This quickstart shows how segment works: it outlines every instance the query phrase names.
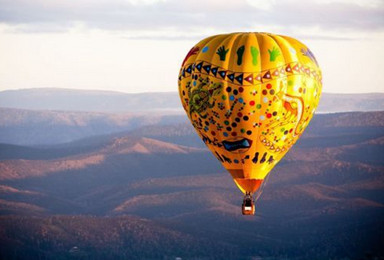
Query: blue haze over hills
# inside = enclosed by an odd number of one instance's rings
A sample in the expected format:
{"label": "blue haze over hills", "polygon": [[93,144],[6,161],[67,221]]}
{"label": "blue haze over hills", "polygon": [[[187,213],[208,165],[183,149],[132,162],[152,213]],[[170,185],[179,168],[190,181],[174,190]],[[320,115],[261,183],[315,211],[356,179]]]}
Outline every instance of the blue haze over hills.
{"label": "blue haze over hills", "polygon": [[273,170],[263,193],[257,203],[256,216],[248,218],[240,214],[242,195],[235,186],[230,176],[199,139],[179,107],[177,93],[147,94],[134,95],[117,93],[39,89],[27,91],[0,92],[0,259],[176,259],[261,259],[266,260],[289,259],[293,260],[316,259],[383,259],[384,223],[384,117],[382,94],[347,95],[324,94],[322,101],[331,113],[317,113],[300,140]]}

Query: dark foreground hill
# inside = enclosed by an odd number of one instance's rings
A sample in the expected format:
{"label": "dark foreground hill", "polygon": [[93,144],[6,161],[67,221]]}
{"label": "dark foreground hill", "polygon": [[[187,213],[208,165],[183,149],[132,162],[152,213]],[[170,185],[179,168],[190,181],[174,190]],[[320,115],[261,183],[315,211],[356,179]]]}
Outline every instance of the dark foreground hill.
{"label": "dark foreground hill", "polygon": [[[170,260],[180,256],[191,258],[197,255],[219,258],[238,254],[230,244],[213,242],[206,238],[198,238],[176,230],[150,220],[131,216],[104,218],[89,216],[65,216],[33,217],[14,216],[10,217],[0,217],[0,226],[1,238],[0,255],[1,259],[116,259],[163,259],[166,255]],[[4,248],[11,245],[11,248]]]}
{"label": "dark foreground hill", "polygon": [[384,223],[384,112],[348,113],[326,115],[316,115],[308,130],[294,148],[272,172],[262,195],[257,204],[256,217],[243,217],[240,212],[241,196],[228,174],[208,151],[195,143],[195,133],[183,124],[153,128],[142,128],[138,131],[80,141],[63,146],[44,148],[31,148],[2,145],[9,151],[0,157],[0,258],[7,259],[174,259],[178,257],[185,259],[383,259]]}

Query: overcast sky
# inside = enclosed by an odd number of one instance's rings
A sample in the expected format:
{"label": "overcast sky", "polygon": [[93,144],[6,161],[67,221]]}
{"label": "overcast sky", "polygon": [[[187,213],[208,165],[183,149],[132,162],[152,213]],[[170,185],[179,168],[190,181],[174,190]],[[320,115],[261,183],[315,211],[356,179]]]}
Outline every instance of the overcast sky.
{"label": "overcast sky", "polygon": [[51,87],[85,89],[97,89],[130,92],[176,91],[178,71],[182,61],[191,47],[200,40],[210,35],[238,31],[261,31],[292,36],[305,43],[315,55],[323,71],[324,91],[338,93],[384,92],[384,0],[197,0],[31,0],[0,0],[0,90],[13,89]]}

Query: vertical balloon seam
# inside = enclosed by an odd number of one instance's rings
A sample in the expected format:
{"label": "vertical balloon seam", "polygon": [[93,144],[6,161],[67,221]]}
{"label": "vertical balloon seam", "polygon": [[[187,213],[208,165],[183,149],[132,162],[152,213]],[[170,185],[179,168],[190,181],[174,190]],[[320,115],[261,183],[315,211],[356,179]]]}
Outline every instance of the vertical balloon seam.
{"label": "vertical balloon seam", "polygon": [[[226,41],[232,45],[227,45],[226,48],[229,48],[230,52],[229,55],[233,55],[231,54],[233,53],[232,51],[233,45],[239,35],[240,34],[235,33],[231,34],[228,34],[224,41]],[[230,64],[231,56],[229,56],[229,57],[226,62],[222,65],[222,68],[226,70],[227,72],[230,68]],[[229,98],[229,94],[226,93],[226,101],[225,99],[226,109],[229,111],[231,107],[231,106]],[[224,168],[228,171],[227,167],[225,167],[226,162],[223,163]],[[230,84],[228,83],[225,84],[229,87]],[[231,121],[233,119],[229,118],[227,118]],[[225,66],[223,65],[225,64]]]}
{"label": "vertical balloon seam", "polygon": [[[252,33],[253,36],[255,40],[255,45],[256,43],[258,51],[257,58],[258,60],[260,65],[256,68],[254,72],[255,72],[257,76],[262,70],[261,54],[259,41],[257,35],[260,33]],[[256,98],[254,98],[255,103],[258,104],[261,100],[261,89],[262,84],[258,85],[254,85],[255,89],[257,89],[257,94]],[[259,148],[259,142],[257,141],[253,144],[254,146],[251,154],[256,154]],[[253,120],[260,117],[261,109],[258,109],[253,115]],[[260,129],[258,126],[256,129],[256,133],[253,133],[253,136],[258,136]],[[251,169],[252,173],[254,171],[256,167],[252,164]],[[256,69],[259,68],[259,70]]]}
{"label": "vertical balloon seam", "polygon": [[[289,94],[290,89],[294,88],[294,86],[301,85],[303,80],[303,75],[299,74],[295,75],[290,75],[289,78],[287,76],[287,83],[285,91],[284,95],[285,94]],[[295,50],[295,54],[293,55],[295,62],[300,63],[298,64],[303,64],[298,54],[298,50],[291,44],[296,44],[297,47],[298,43],[302,44],[300,42],[295,39],[291,38],[288,39],[290,40],[287,40],[289,47]],[[284,152],[282,156],[282,158],[284,157],[286,153],[288,153],[290,149],[286,149],[288,150]],[[293,147],[294,143],[298,140],[293,139],[293,144],[292,142],[291,147]],[[290,80],[292,83],[293,81],[291,88],[289,85]]]}
{"label": "vertical balloon seam", "polygon": [[[209,48],[214,52],[209,56],[209,60],[207,59],[200,58],[202,53],[201,52],[196,56],[195,61],[199,62],[200,60],[203,61],[207,61],[211,64],[214,64],[213,62],[215,58],[216,53],[217,49],[221,47],[224,40],[225,41],[229,36],[234,34],[221,34],[219,35],[213,36],[211,40],[205,43],[207,47],[209,44]],[[208,144],[206,144],[209,150],[218,154],[221,152],[218,147]],[[225,165],[220,161],[225,171],[227,171]],[[201,136],[200,132],[198,131],[197,131],[199,136]],[[226,63],[228,63],[230,59],[227,59]],[[209,79],[209,74],[207,76]],[[191,117],[191,121],[193,120]],[[219,65],[217,64],[215,64],[215,65]]]}
{"label": "vertical balloon seam", "polygon": [[[265,33],[255,33],[259,50],[260,64],[260,70],[259,72],[260,74],[263,70],[263,63],[261,55],[262,55],[261,46],[264,42]],[[257,147],[256,153],[258,149],[259,151],[259,145],[260,147],[261,143],[259,143],[259,139],[258,139],[261,128],[262,127],[258,126],[257,129],[256,135],[255,135],[257,139],[256,143]],[[263,83],[259,85],[260,91],[258,91],[258,96],[257,101],[261,103],[260,104],[262,103],[262,89],[264,84]],[[257,117],[255,118],[259,119],[261,115],[262,110],[262,106],[260,109],[258,109]],[[261,180],[264,181],[264,179]]]}
{"label": "vertical balloon seam", "polygon": [[[246,164],[241,163],[242,162],[242,156],[239,154],[237,154],[238,158],[238,160],[241,164],[239,166],[237,169],[241,169],[243,173],[243,179],[249,179],[249,176],[247,176],[247,174],[249,175],[249,172],[246,168]],[[238,62],[237,64],[239,68],[237,71],[241,73],[245,73],[245,66],[246,62],[242,62],[239,66]],[[249,38],[249,34],[247,33],[241,33],[240,35],[241,37],[239,41],[241,43]],[[244,194],[246,190],[234,179],[235,183],[240,189]],[[236,47],[236,51],[237,50],[241,47],[238,46],[240,45],[239,43]],[[234,121],[233,118],[235,115],[232,114],[231,119],[231,121]],[[250,86],[247,87],[243,87],[247,89],[246,91],[248,91],[248,89]],[[245,52],[245,50],[243,47],[243,52]],[[242,57],[242,60],[244,60],[244,57]]]}
{"label": "vertical balloon seam", "polygon": [[[241,33],[237,33],[233,38],[231,48],[231,55],[229,59],[234,61],[233,63],[229,64],[228,69],[235,72],[238,71],[242,71],[241,67],[242,68],[244,66],[238,66],[241,68],[237,70],[235,70],[236,65],[237,67],[236,59],[235,59],[237,55],[236,49],[237,51],[239,44],[244,36],[245,35]],[[232,153],[233,156],[240,162],[241,162],[241,155],[238,153]],[[234,113],[231,113],[228,119],[229,119],[231,123],[235,122],[235,117]],[[243,165],[237,169],[241,168],[244,173],[244,170]]]}
{"label": "vertical balloon seam", "polygon": [[[202,49],[209,44],[206,43],[216,40],[218,35],[214,35],[216,36],[209,37],[208,39],[204,39],[201,41],[196,45],[194,46],[199,46],[200,49],[198,53],[194,56],[192,61],[191,63],[192,65],[196,65],[196,62],[199,61],[199,58],[202,53]],[[202,139],[202,135],[200,131],[194,127],[194,129],[200,138]],[[192,72],[189,77],[191,80],[192,83],[193,77],[194,75],[195,77],[195,73]],[[193,126],[193,115],[191,114],[190,116],[190,120]],[[188,109],[188,118],[190,113],[190,112]],[[208,147],[207,147],[210,151],[209,147],[207,144]],[[200,46],[200,45],[204,45],[205,46]]]}
{"label": "vertical balloon seam", "polygon": [[[287,63],[286,57],[285,57],[283,49],[278,41],[278,40],[275,39],[275,35],[269,35],[269,37],[273,40],[280,50],[283,61],[283,65],[284,69]],[[266,176],[268,176],[272,171],[276,164],[280,161],[281,161],[284,156],[282,154],[280,158],[275,158],[277,159],[275,164],[274,164],[270,170],[270,172],[268,172]],[[277,81],[276,84],[280,85],[280,86],[277,86],[276,85],[276,90],[278,87],[280,88],[281,85],[281,82],[283,82],[283,79],[280,79],[278,83]],[[288,86],[287,86],[284,87],[284,95],[286,95],[288,90]],[[283,106],[280,106],[279,109],[279,114],[282,114],[283,108]],[[288,79],[287,78],[285,84],[287,85],[288,83],[287,84]],[[279,91],[283,91],[280,89],[279,90]],[[286,77],[288,78],[288,76]],[[289,45],[290,47],[290,44]]]}
{"label": "vertical balloon seam", "polygon": [[[300,74],[295,75],[293,74],[292,74],[292,75],[287,76],[287,83],[285,87],[285,93],[283,94],[287,95],[289,91],[292,87],[289,86],[289,82],[292,82],[293,89],[295,85],[301,85],[303,78],[304,77]],[[295,54],[291,56],[294,57],[295,62],[300,63],[298,64],[303,64],[298,54],[297,48],[292,47],[296,45],[303,44],[297,40],[290,37],[286,37],[289,39],[287,39],[284,37],[281,38],[285,39],[290,47],[295,50]],[[282,155],[281,157],[282,159],[285,155],[291,149],[287,149]],[[293,143],[289,146],[291,147],[293,146],[296,141],[297,140],[293,139]],[[291,44],[294,43],[294,45]]]}
{"label": "vertical balloon seam", "polygon": [[[206,44],[211,46],[209,47],[212,48],[213,53],[214,54],[210,55],[209,63],[213,65],[213,60],[215,57],[217,49],[221,46],[222,42],[229,36],[226,34],[222,34],[217,36],[222,38],[219,40],[218,41],[216,36],[215,38],[217,41],[217,45],[216,43],[213,47],[213,41],[210,41],[210,42]],[[214,146],[210,145],[212,146],[208,146],[208,149],[213,149],[213,150],[216,154],[220,154],[221,151],[220,150],[218,147]],[[226,168],[220,160],[220,162],[225,171],[226,172],[227,172]],[[225,85],[223,85],[223,89],[222,92],[225,88]],[[217,65],[219,64],[214,64]],[[206,61],[208,61],[207,59]],[[209,75],[208,76],[209,78]]]}
{"label": "vertical balloon seam", "polygon": [[[225,49],[226,47],[227,46],[223,45],[223,41],[227,40],[228,36],[227,34],[222,34],[224,35],[219,35],[223,37],[222,38],[220,41],[217,41],[217,44],[213,45],[215,46],[211,46],[213,51],[214,51],[213,55],[210,56],[209,60],[207,59],[204,61],[208,61],[212,66],[214,64],[220,67],[219,65],[214,63],[213,61],[215,58],[216,53],[218,55],[216,51],[222,46],[226,46],[223,48]],[[213,149],[214,150],[216,154],[220,154],[220,152],[221,152],[219,148],[215,146],[210,146],[209,149]],[[226,173],[227,171],[225,166],[224,166],[222,161],[220,159],[220,162],[225,171]],[[224,90],[225,84],[224,84],[222,89]],[[212,45],[212,43],[210,44]]]}
{"label": "vertical balloon seam", "polygon": [[[243,179],[252,179],[253,166],[251,163],[251,165],[244,163],[241,167],[244,173],[247,172],[249,176],[246,178]],[[247,50],[246,53],[249,53],[251,44],[247,44],[250,43],[252,43],[252,36],[254,36],[256,35],[253,33],[245,33],[244,36],[246,40],[244,46],[247,46]],[[252,74],[253,76],[253,72],[256,72],[256,69],[252,69],[247,71],[245,66],[247,63],[248,62],[244,62],[242,67],[245,68],[240,71],[244,72],[244,77],[246,76],[245,72],[248,72]],[[252,142],[252,145],[247,153],[250,154],[248,153],[252,154],[255,148],[253,147],[257,146],[257,142]],[[250,88],[254,87],[254,85],[250,85],[252,86],[244,86],[246,93],[248,93]],[[245,106],[247,106],[246,112],[247,111],[249,111],[248,113],[250,113],[249,102],[248,105],[246,102]],[[256,36],[255,38],[256,42],[257,41]],[[250,120],[252,120],[252,117],[250,117]]]}
{"label": "vertical balloon seam", "polygon": [[[253,43],[253,40],[257,42],[257,38],[256,38],[254,33],[247,33],[242,35],[245,38],[244,43],[244,47],[246,47],[247,48],[244,54],[246,56],[249,52],[250,54],[250,49]],[[243,173],[247,170],[250,174],[250,177],[248,178],[252,179],[252,174],[254,170],[254,165],[252,164],[247,164],[246,163],[242,164]],[[247,150],[248,156],[250,157],[249,161],[251,158],[250,154],[254,154],[256,152],[255,147],[257,147],[257,142],[252,142],[252,146],[250,148],[248,152]],[[250,100],[244,100],[244,102],[249,102],[244,104],[246,108],[245,111],[248,111],[249,118],[252,120],[251,115],[250,117],[249,113],[251,113],[251,109],[249,103]],[[245,93],[249,94],[251,89],[255,87],[255,85],[250,85],[252,86],[248,86],[244,87],[244,89]],[[254,73],[258,73],[257,68],[256,69],[252,68],[249,72],[253,76]],[[245,66],[248,62],[244,62],[242,67],[244,68],[240,71],[246,71]],[[252,66],[254,67],[255,66],[252,62]],[[246,77],[246,74],[244,74],[244,77]],[[245,58],[244,61],[246,60]]]}
{"label": "vertical balloon seam", "polygon": [[[309,57],[307,57],[303,52],[303,50],[300,50],[302,53],[301,57],[297,55],[298,62],[301,64],[308,64],[312,65],[308,67],[312,68],[318,75],[318,78],[313,78],[309,77],[305,74],[301,74],[300,77],[301,81],[305,80],[306,82],[308,79],[315,82],[316,86],[319,90],[318,95],[319,95],[317,99],[316,105],[314,105],[313,110],[317,107],[322,93],[322,86],[321,81],[322,75],[321,70],[319,66],[314,60]],[[294,42],[296,42],[303,46],[308,50],[309,50],[308,46],[305,45],[299,41],[290,37],[286,36],[283,38],[287,38]],[[311,91],[307,91],[305,94],[305,101],[309,100],[309,95],[313,93]],[[309,115],[309,119],[305,128],[307,128],[314,114],[314,112]],[[308,60],[309,58],[310,62],[304,62],[303,58],[304,58],[305,55]],[[300,139],[298,138],[297,138],[294,143],[293,145]],[[301,131],[300,136],[301,136],[305,129]]]}
{"label": "vertical balloon seam", "polygon": [[[279,57],[282,56],[282,50],[281,48],[271,36],[272,35],[268,33],[264,33],[266,34],[263,34],[263,41],[266,41],[268,38],[268,41],[266,45],[271,45],[273,50],[277,50],[276,47],[277,45],[278,50],[280,53]],[[274,166],[273,164],[272,166],[269,164],[263,164],[261,171],[265,173],[263,177],[263,179],[268,175]],[[279,60],[274,60],[271,62],[276,62],[276,64],[280,63],[277,61]],[[276,84],[279,79],[271,83]],[[274,69],[273,67],[268,70],[272,70],[271,71]],[[262,84],[263,87],[266,87],[265,84]],[[283,62],[284,64],[285,60],[283,56],[284,61]],[[270,60],[268,64],[270,64],[271,60]],[[277,67],[279,66],[275,65],[273,66],[277,66]],[[264,127],[266,127],[265,124]],[[270,50],[269,48],[268,51]],[[259,139],[258,141],[260,141]]]}
{"label": "vertical balloon seam", "polygon": [[[306,86],[307,76],[308,75],[301,73],[299,79],[301,79],[297,81],[299,81],[299,86],[302,86],[304,82]],[[299,64],[307,64],[309,63],[304,60],[304,55],[299,53],[297,53],[297,56]],[[292,144],[292,148],[300,138],[303,132],[304,131],[301,131],[297,139],[296,137]],[[307,91],[303,96],[304,101],[306,102],[307,100],[307,96],[310,91]],[[308,49],[308,47],[299,41],[295,39],[297,42],[304,46]],[[311,68],[313,64],[312,59],[311,62],[308,64],[312,65],[310,66]],[[300,50],[296,50],[297,52]],[[312,113],[311,118],[313,115]]]}
{"label": "vertical balloon seam", "polygon": [[[254,62],[254,57],[252,53],[252,47],[256,47],[258,51],[260,49],[257,38],[255,33],[246,33],[247,38],[245,46],[247,46],[247,53],[251,55],[248,60],[253,60],[247,64],[252,64],[252,69],[249,70],[252,76],[256,74],[257,76],[261,71],[258,69],[261,68],[261,61],[260,52],[257,53],[257,57],[256,61],[260,61],[255,63]],[[258,117],[255,111],[253,114],[252,107],[249,102],[253,101],[256,107],[260,99],[260,92],[258,88],[262,88],[260,86],[256,85],[256,81],[253,81],[253,85],[244,87],[248,97],[248,100],[245,100],[249,118],[249,122],[253,127],[253,122],[255,122],[255,117],[259,118]],[[249,162],[252,162],[253,157],[256,153],[258,148],[258,142],[253,140],[252,145],[249,151],[248,150]],[[246,168],[249,173],[249,179],[255,179],[254,174],[256,166],[252,163],[245,164],[243,166],[244,172]],[[251,96],[251,92],[257,91],[257,97],[255,100],[255,95]],[[255,136],[255,128],[249,127],[253,130],[250,136]],[[245,73],[243,77],[246,77]]]}
{"label": "vertical balloon seam", "polygon": [[[288,75],[290,76],[287,76],[287,81],[285,87],[284,95],[287,95],[289,91],[289,89],[288,80],[292,80],[294,82],[294,86],[295,85],[300,83],[302,79],[300,78],[303,76],[299,75],[295,75],[297,76],[292,75]],[[297,50],[293,47],[291,43],[293,38],[291,38],[288,40],[284,39],[286,38],[280,37],[285,40],[287,44],[290,48],[295,49],[295,54],[291,56],[298,62],[301,63],[301,62],[297,54]],[[280,160],[281,160],[290,149],[287,149],[282,155]],[[290,77],[292,78],[289,78]],[[282,108],[283,110],[283,107]],[[293,144],[292,145],[293,147]]]}

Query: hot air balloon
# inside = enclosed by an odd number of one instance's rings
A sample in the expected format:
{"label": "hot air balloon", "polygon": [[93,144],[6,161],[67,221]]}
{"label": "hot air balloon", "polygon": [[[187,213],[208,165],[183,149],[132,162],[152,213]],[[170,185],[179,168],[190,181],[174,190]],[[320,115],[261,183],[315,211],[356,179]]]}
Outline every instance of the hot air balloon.
{"label": "hot air balloon", "polygon": [[294,38],[266,33],[233,33],[213,36],[202,40],[191,49],[182,63],[178,80],[178,86],[181,103],[197,133],[209,149],[231,175],[238,188],[244,193],[242,212],[246,215],[253,215],[255,211],[254,201],[259,195],[268,174],[298,140],[312,118],[320,98],[322,87],[321,71],[315,57],[308,47]]}

